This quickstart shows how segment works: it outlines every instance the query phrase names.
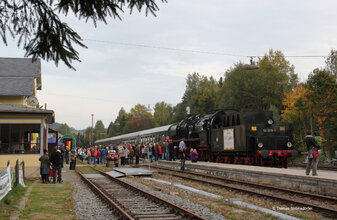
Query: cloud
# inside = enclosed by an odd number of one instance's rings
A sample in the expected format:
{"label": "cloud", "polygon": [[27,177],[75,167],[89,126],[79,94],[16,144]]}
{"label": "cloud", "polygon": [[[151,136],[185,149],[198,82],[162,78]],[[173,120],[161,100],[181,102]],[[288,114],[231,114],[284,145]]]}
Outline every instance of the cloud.
{"label": "cloud", "polygon": [[[82,61],[73,63],[77,71],[71,70],[61,63],[57,68],[53,62],[42,62],[42,80],[43,90],[38,92],[40,104],[47,103],[47,108],[55,110],[57,122],[64,122],[78,129],[82,129],[91,126],[91,114],[95,113],[94,120],[103,120],[105,126],[115,119],[121,106],[128,110],[136,104],[153,105],[161,100],[171,104],[179,103],[184,92],[187,74],[195,72],[208,76],[219,78],[230,67],[238,62],[249,63],[249,56],[264,55],[269,49],[280,50],[286,55],[329,55],[330,49],[337,45],[337,24],[333,18],[337,16],[337,2],[328,0],[318,1],[314,0],[282,1],[259,0],[255,1],[247,0],[230,1],[216,0],[210,3],[200,0],[170,0],[167,4],[158,1],[160,10],[155,17],[134,11],[130,16],[127,10],[122,16],[122,21],[108,18],[108,24],[99,23],[96,29],[91,22],[80,21],[72,15],[64,17],[66,23],[81,35],[89,49],[77,47]],[[309,73],[315,68],[324,66],[324,58],[289,58],[290,63],[295,65],[295,69],[301,80],[305,81]],[[10,46],[0,45],[0,57],[23,57],[24,51],[17,48],[15,40],[9,40]],[[158,47],[222,53],[228,55],[220,55],[134,46],[123,45],[123,43]]]}

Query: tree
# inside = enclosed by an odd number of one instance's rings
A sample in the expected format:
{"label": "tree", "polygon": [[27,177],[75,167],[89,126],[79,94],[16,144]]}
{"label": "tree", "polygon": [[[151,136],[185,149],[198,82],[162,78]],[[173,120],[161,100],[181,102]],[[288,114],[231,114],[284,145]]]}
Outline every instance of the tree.
{"label": "tree", "polygon": [[307,90],[304,85],[300,84],[291,91],[285,93],[283,100],[284,109],[281,115],[283,122],[291,123],[293,126],[293,134],[296,148],[297,146],[300,150],[304,151],[307,149],[303,143],[307,128],[308,129],[312,126],[310,125],[311,117],[311,112],[308,100],[306,96]]}
{"label": "tree", "polygon": [[298,81],[297,76],[294,72],[294,66],[290,65],[288,61],[286,61],[283,54],[279,51],[270,50],[264,57],[260,58],[258,63],[259,69],[248,69],[241,63],[235,64],[234,67],[228,70],[225,75],[224,86],[221,88],[220,93],[219,107],[226,108],[235,108],[241,110],[267,110],[272,105],[279,109],[282,109],[282,100],[285,92],[291,91],[293,87],[297,85]]}
{"label": "tree", "polygon": [[93,131],[95,130],[91,127],[87,127],[84,133],[84,137],[86,144],[87,142],[89,147],[93,147],[92,144],[93,142],[93,145],[95,140],[92,138],[94,138],[93,134],[95,133]]}
{"label": "tree", "polygon": [[337,50],[331,49],[331,51],[325,62],[326,62],[327,69],[330,73],[336,77],[337,77]]}
{"label": "tree", "polygon": [[94,132],[94,141],[97,140],[102,139],[106,137],[106,130],[105,130],[103,122],[100,120],[98,120],[95,125]]}
{"label": "tree", "polygon": [[[129,114],[132,125],[132,131],[137,131],[151,128],[153,127],[153,123],[152,119],[153,117],[151,113],[147,107],[145,105],[137,104],[130,110],[130,114]],[[130,130],[130,124],[129,127],[126,129]]]}
{"label": "tree", "polygon": [[107,130],[107,137],[111,137],[116,136],[119,134],[119,124],[118,124],[111,122],[109,125],[108,129]]}
{"label": "tree", "polygon": [[131,107],[130,114],[132,119],[147,118],[152,118],[152,115],[150,111],[145,105],[138,104],[136,105],[132,108]]}
{"label": "tree", "polygon": [[199,73],[195,73],[189,74],[186,80],[186,89],[184,95],[182,99],[185,105],[190,107],[191,111],[191,114],[203,114],[213,110],[216,108],[217,97],[217,93],[219,89],[219,83],[213,77],[207,78],[209,77],[199,75]]}
{"label": "tree", "polygon": [[179,103],[174,107],[173,108],[173,117],[172,122],[175,123],[180,121],[184,119],[185,117],[186,119],[187,114],[186,109],[187,105],[186,104],[182,102],[183,103]]}
{"label": "tree", "polygon": [[[92,20],[96,27],[97,20],[106,23],[106,18],[111,16],[121,19],[120,14],[123,10],[123,7],[128,7],[131,13],[135,8],[139,11],[145,8],[147,16],[148,12],[154,15],[159,9],[154,0],[121,0],[109,1],[103,0],[85,1],[75,0],[71,1],[65,0],[23,0],[19,1],[15,0],[2,0],[0,3],[0,34],[5,45],[7,45],[7,32],[9,32],[13,38],[18,35],[18,46],[22,45],[26,52],[25,57],[32,56],[33,60],[39,57],[48,60],[53,60],[57,66],[60,59],[69,67],[74,69],[71,63],[73,60],[80,61],[78,52],[74,49],[73,44],[85,47],[80,36],[65,23],[61,21],[57,14],[66,15],[71,12],[75,14],[79,19]],[[166,3],[166,0],[161,1]]]}
{"label": "tree", "polygon": [[264,84],[259,76],[258,70],[245,70],[243,67],[245,66],[241,63],[237,63],[233,67],[226,71],[225,75],[224,86],[220,89],[219,94],[218,108],[231,108],[241,110],[266,110],[268,107],[266,103],[264,102],[264,98],[266,95],[264,88]]}
{"label": "tree", "polygon": [[153,120],[155,127],[167,125],[171,123],[172,119],[172,110],[173,112],[172,106],[164,102],[159,102],[155,104]]}
{"label": "tree", "polygon": [[147,129],[153,128],[154,125],[153,122],[152,118],[140,118],[138,119],[134,119],[131,121],[132,127],[132,132],[139,131]]}
{"label": "tree", "polygon": [[127,122],[127,113],[124,109],[123,107],[122,107],[119,112],[114,124],[118,127],[116,127],[116,132],[118,135],[123,133],[124,128]]}
{"label": "tree", "polygon": [[71,134],[71,131],[69,126],[65,123],[66,124],[61,124],[59,128],[58,132],[62,134],[62,135]]}
{"label": "tree", "polygon": [[85,147],[90,145],[85,141],[85,138],[83,134],[79,132],[76,134],[76,139],[77,147],[79,147],[83,148]]}
{"label": "tree", "polygon": [[337,117],[337,83],[335,77],[330,74],[327,70],[322,70],[316,69],[309,76],[308,80],[306,84],[307,91],[306,96],[308,100],[313,114],[314,120],[318,123],[318,127],[323,137],[327,142],[326,146],[324,148],[325,152],[332,153],[333,149],[337,148],[336,144],[337,138],[337,134],[333,132],[336,131]]}

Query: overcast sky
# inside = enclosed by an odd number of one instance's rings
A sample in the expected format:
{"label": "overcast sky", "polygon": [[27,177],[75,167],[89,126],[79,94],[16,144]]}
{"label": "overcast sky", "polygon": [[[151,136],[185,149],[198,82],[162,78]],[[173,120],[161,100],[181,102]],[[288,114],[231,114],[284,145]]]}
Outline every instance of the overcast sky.
{"label": "overcast sky", "polygon": [[[280,50],[287,56],[327,56],[332,48],[337,49],[337,1],[331,0],[230,0],[168,0],[168,4],[157,1],[160,9],[156,17],[137,12],[121,14],[122,20],[108,19],[108,24],[101,23],[95,28],[92,22],[79,21],[70,15],[64,19],[71,27],[81,35],[89,49],[77,48],[82,62],[74,62],[75,71],[60,63],[57,68],[53,62],[42,61],[42,90],[37,92],[40,105],[47,103],[47,108],[55,111],[56,122],[65,123],[77,129],[83,129],[91,125],[91,114],[94,114],[94,123],[98,120],[102,120],[106,128],[115,119],[122,106],[127,112],[136,104],[150,105],[152,109],[155,103],[162,101],[175,105],[180,102],[184,92],[187,74],[195,72],[218,79],[229,67],[238,62],[249,63],[249,56],[263,56],[269,49]],[[301,81],[305,81],[309,73],[315,68],[324,67],[325,58],[295,58],[287,57]],[[24,57],[24,51],[16,47],[16,42],[10,40],[9,47],[0,44],[0,57]],[[208,53],[191,52],[200,51]]]}

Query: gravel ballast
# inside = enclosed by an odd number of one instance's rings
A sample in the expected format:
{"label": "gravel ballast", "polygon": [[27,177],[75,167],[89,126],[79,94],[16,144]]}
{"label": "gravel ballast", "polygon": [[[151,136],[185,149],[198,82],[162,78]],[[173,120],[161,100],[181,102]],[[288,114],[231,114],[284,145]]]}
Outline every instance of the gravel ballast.
{"label": "gravel ballast", "polygon": [[[90,189],[81,179],[76,173],[67,169],[64,169],[63,176],[64,181],[71,183],[74,188],[73,196],[74,202],[74,206],[76,214],[79,219],[119,219],[116,217],[114,217],[112,210],[95,195]],[[215,213],[208,208],[185,199],[175,195],[168,195],[164,193],[160,192],[142,184],[135,182],[127,178],[121,179],[144,190],[168,201],[179,206],[189,210],[199,215],[208,219],[221,220],[225,219],[221,214]]]}
{"label": "gravel ballast", "polygon": [[115,217],[111,209],[97,197],[85,183],[81,179],[77,174],[69,170],[65,170],[62,174],[64,181],[71,183],[74,188],[73,196],[74,202],[74,206],[77,217],[81,220],[85,220],[92,219],[90,220],[101,219],[119,219]]}

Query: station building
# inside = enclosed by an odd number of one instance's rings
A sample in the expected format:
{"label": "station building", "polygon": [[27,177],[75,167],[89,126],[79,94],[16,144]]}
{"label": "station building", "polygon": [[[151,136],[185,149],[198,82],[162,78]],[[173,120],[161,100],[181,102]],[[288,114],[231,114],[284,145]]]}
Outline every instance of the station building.
{"label": "station building", "polygon": [[25,177],[39,177],[40,163],[38,159],[43,153],[43,149],[48,149],[48,137],[49,125],[55,121],[54,111],[41,108],[36,97],[36,92],[42,88],[41,81],[41,61],[37,59],[34,63],[30,58],[0,58],[0,169],[7,167],[7,161],[10,161],[11,168],[13,168],[17,160],[25,162]]}

